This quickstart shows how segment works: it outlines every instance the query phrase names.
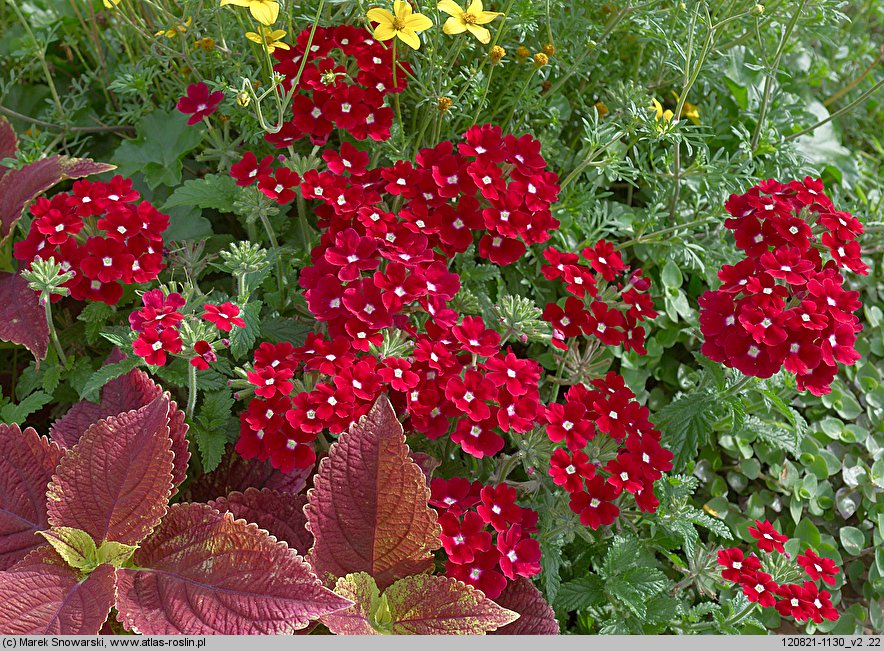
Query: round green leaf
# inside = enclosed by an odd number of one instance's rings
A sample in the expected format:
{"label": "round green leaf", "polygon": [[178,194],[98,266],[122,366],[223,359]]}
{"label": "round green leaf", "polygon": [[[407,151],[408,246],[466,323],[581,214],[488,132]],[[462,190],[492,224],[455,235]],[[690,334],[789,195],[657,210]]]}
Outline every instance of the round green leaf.
{"label": "round green leaf", "polygon": [[839,534],[842,546],[848,553],[855,556],[861,554],[865,541],[865,537],[862,531],[855,527],[849,526],[841,527]]}

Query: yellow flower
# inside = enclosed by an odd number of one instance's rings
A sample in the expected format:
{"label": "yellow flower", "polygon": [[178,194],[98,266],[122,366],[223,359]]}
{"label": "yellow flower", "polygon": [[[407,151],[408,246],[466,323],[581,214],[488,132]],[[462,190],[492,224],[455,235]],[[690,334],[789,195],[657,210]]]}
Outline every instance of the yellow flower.
{"label": "yellow flower", "polygon": [[192,21],[192,17],[188,17],[183,23],[179,23],[177,26],[167,29],[162,29],[155,33],[156,37],[163,35],[167,38],[172,38],[181,33],[185,33],[190,26]]}
{"label": "yellow flower", "polygon": [[[658,122],[662,121],[666,123],[672,123],[674,115],[672,111],[668,109],[664,111],[660,103],[656,98],[652,98],[652,104],[651,109],[655,110],[655,120]],[[662,126],[658,126],[658,130],[662,130]]]}
{"label": "yellow flower", "polygon": [[214,39],[210,37],[204,37],[195,41],[195,47],[202,49],[207,52],[209,52],[214,49],[216,43]]}
{"label": "yellow flower", "polygon": [[103,0],[103,4],[105,8],[111,9],[118,5],[122,1],[120,0]]}
{"label": "yellow flower", "polygon": [[253,18],[264,25],[269,26],[276,22],[279,12],[279,6],[276,0],[221,0],[220,6],[231,5],[239,6],[248,8]]}
{"label": "yellow flower", "polygon": [[368,20],[377,23],[373,36],[377,41],[386,41],[397,37],[410,47],[416,50],[420,48],[420,40],[417,33],[432,27],[432,21],[424,15],[413,13],[410,4],[402,0],[394,0],[393,7],[393,13],[385,9],[377,8],[370,9],[367,13]]}
{"label": "yellow flower", "polygon": [[[686,116],[695,126],[700,124],[698,108],[697,106],[686,101],[685,100],[679,119]],[[677,103],[680,99],[679,95],[672,90],[672,94],[675,98]]]}
{"label": "yellow flower", "polygon": [[482,43],[486,44],[490,42],[490,32],[486,28],[477,26],[489,23],[495,18],[503,14],[496,12],[483,11],[482,0],[473,0],[465,11],[452,0],[441,0],[437,5],[438,9],[450,15],[443,27],[444,33],[452,35],[468,31]]}
{"label": "yellow flower", "polygon": [[282,30],[272,30],[267,27],[261,26],[260,29],[261,34],[253,32],[247,32],[245,35],[247,39],[263,46],[271,54],[275,49],[289,50],[290,46],[280,40],[285,37],[286,32]]}

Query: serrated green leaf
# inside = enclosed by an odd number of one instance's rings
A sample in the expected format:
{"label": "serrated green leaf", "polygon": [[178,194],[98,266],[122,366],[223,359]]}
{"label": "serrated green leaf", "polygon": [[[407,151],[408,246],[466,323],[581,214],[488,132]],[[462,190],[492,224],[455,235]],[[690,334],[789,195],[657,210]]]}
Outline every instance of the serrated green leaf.
{"label": "serrated green leaf", "polygon": [[244,357],[251,349],[255,342],[260,331],[260,321],[259,316],[262,305],[262,301],[252,301],[241,307],[241,316],[245,323],[245,327],[234,327],[230,334],[230,351],[235,358],[240,359]]}
{"label": "serrated green leaf", "polygon": [[163,210],[181,206],[194,206],[204,209],[210,208],[223,212],[232,212],[234,202],[239,198],[240,192],[235,180],[228,175],[216,174],[210,174],[203,178],[185,181],[182,185],[176,188],[163,206]]}
{"label": "serrated green leaf", "polygon": [[615,575],[624,569],[634,564],[638,561],[641,551],[640,544],[638,540],[630,536],[617,535],[612,541],[602,564],[601,573],[605,578],[609,578]]}
{"label": "serrated green leaf", "polygon": [[303,345],[307,335],[315,329],[315,323],[309,323],[281,317],[272,317],[261,321],[260,326],[261,337],[274,343],[289,342],[296,346]]}
{"label": "serrated green leaf", "polygon": [[84,400],[97,401],[99,390],[109,381],[127,373],[138,366],[143,362],[142,358],[133,355],[126,358],[119,362],[102,366],[90,376],[88,380],[80,390],[80,399]]}
{"label": "serrated green leaf", "polygon": [[228,440],[228,427],[231,417],[234,401],[230,391],[206,392],[197,417],[194,429],[194,437],[198,447],[203,464],[204,471],[209,472],[213,470],[218,466]]}
{"label": "serrated green leaf", "polygon": [[152,190],[161,185],[172,187],[180,183],[183,166],[182,158],[199,144],[202,138],[201,129],[197,126],[188,126],[184,115],[176,111],[152,110],[136,124],[137,138],[123,141],[116,150],[111,161],[118,166],[118,173],[128,177],[141,172]]}
{"label": "serrated green leaf", "polygon": [[558,591],[557,597],[554,601],[556,607],[569,612],[603,604],[606,600],[605,591],[605,581],[599,576],[592,574],[588,574],[571,581],[562,583]]}
{"label": "serrated green leaf", "polygon": [[52,401],[52,395],[42,391],[37,391],[24,398],[17,404],[7,404],[0,409],[0,421],[9,424],[20,424],[33,413]]}
{"label": "serrated green leaf", "polygon": [[38,531],[47,541],[70,566],[79,570],[92,570],[99,564],[96,546],[92,537],[85,531],[70,527],[53,527],[49,530]]}
{"label": "serrated green leaf", "polygon": [[662,440],[674,455],[673,466],[676,471],[683,469],[689,460],[696,456],[699,445],[706,440],[712,429],[714,411],[717,399],[717,394],[709,392],[682,395],[657,412],[655,420],[657,427],[662,433]]}

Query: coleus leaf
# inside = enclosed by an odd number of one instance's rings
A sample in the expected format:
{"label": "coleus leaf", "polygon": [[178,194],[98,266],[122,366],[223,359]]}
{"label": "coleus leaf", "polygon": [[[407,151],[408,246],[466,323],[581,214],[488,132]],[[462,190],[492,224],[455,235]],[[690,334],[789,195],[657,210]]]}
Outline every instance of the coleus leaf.
{"label": "coleus leaf", "polygon": [[[107,383],[102,389],[101,400],[98,404],[87,401],[78,402],[60,419],[53,423],[49,435],[63,447],[73,447],[90,426],[105,418],[141,408],[154,400],[163,393],[162,388],[152,380],[148,374],[138,369],[134,369],[128,373]],[[166,392],[166,397],[169,401],[169,426],[174,456],[173,473],[174,495],[178,487],[186,477],[187,466],[190,456],[186,434],[188,429],[184,414]],[[120,361],[124,356],[116,350],[106,361],[105,365]]]}
{"label": "coleus leaf", "polygon": [[235,491],[243,492],[250,488],[262,489],[267,488],[289,494],[298,494],[305,488],[307,480],[313,473],[313,467],[297,469],[291,473],[282,473],[272,467],[269,461],[245,460],[230,447],[222,458],[217,468],[211,472],[205,474],[188,483],[181,496],[183,501],[206,502],[226,496]]}
{"label": "coleus leaf", "polygon": [[[0,117],[0,160],[7,158],[15,158],[17,150],[17,139],[14,130],[8,120],[4,117]],[[9,169],[0,164],[0,177]]]}
{"label": "coleus leaf", "polygon": [[17,425],[9,426],[0,424],[0,524],[0,570],[6,570],[22,559],[31,551],[45,543],[34,533],[49,528],[46,505],[46,489],[63,454],[61,449],[45,437],[40,437],[33,428],[27,428],[22,432]]}
{"label": "coleus leaf", "polygon": [[30,289],[26,280],[17,274],[0,272],[0,340],[24,346],[30,351],[38,362],[46,357],[49,341],[49,331],[44,308],[39,303],[37,293]]}
{"label": "coleus leaf", "polygon": [[114,600],[114,569],[107,565],[101,565],[83,579],[77,570],[71,567],[47,544],[31,553],[12,568],[0,573],[0,634],[13,635],[96,635],[106,620]]}
{"label": "coleus leaf", "polygon": [[313,545],[313,536],[306,528],[306,518],[303,509],[307,502],[306,496],[288,494],[270,489],[259,490],[254,488],[249,488],[242,492],[234,492],[226,497],[209,502],[209,505],[221,512],[231,512],[234,517],[256,525],[267,532],[278,540],[285,542],[293,549],[303,556]]}
{"label": "coleus leaf", "polygon": [[437,523],[436,512],[427,505],[429,494],[423,472],[410,459],[402,428],[387,397],[382,395],[368,412],[331,446],[328,457],[321,461],[305,509],[309,528],[316,540],[308,558],[322,580],[363,571],[369,573],[382,589],[400,578],[428,571],[433,567],[432,551],[440,546],[441,529]]}
{"label": "coleus leaf", "polygon": [[79,570],[92,570],[99,564],[97,550],[95,543],[91,536],[83,530],[69,527],[54,527],[49,530],[39,532],[69,566]]}
{"label": "coleus leaf", "polygon": [[172,487],[173,457],[168,425],[169,401],[164,394],[142,408],[105,419],[90,427],[77,444],[63,456],[47,492],[49,521],[51,525],[72,527],[86,531],[99,545],[107,539],[134,546],[147,536],[165,514]]}
{"label": "coleus leaf", "polygon": [[321,621],[334,633],[361,635],[393,634],[402,635],[480,634],[497,629],[517,619],[519,615],[500,606],[486,597],[483,592],[453,578],[420,574],[398,580],[381,594],[373,578],[363,572],[339,578],[335,587],[336,592],[355,603],[352,607],[323,617]]}
{"label": "coleus leaf", "polygon": [[556,635],[560,634],[560,628],[554,612],[541,593],[528,578],[521,577],[514,581],[510,582],[500,596],[494,600],[498,605],[520,615],[519,619],[498,629],[490,634],[501,635]]}
{"label": "coleus leaf", "polygon": [[302,557],[255,526],[203,504],[175,504],[155,532],[133,555],[134,569],[117,570],[117,607],[120,620],[129,630],[152,635],[177,634],[280,634],[304,628],[311,620],[352,605],[350,601],[323,587]]}
{"label": "coleus leaf", "polygon": [[424,474],[427,485],[431,481],[433,472],[441,465],[441,461],[428,454],[419,452],[412,451],[410,454],[412,461],[421,469]]}

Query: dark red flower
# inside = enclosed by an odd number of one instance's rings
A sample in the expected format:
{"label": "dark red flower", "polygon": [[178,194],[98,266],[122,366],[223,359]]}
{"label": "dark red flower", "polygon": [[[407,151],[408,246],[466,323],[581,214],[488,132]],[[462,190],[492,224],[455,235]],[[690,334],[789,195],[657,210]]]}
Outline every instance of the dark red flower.
{"label": "dark red flower", "polygon": [[451,561],[458,564],[470,563],[474,561],[476,553],[491,550],[492,537],[490,533],[485,530],[486,524],[478,514],[472,511],[464,513],[462,521],[453,513],[449,511],[440,515],[438,521],[442,529],[441,541],[443,548]]}
{"label": "dark red flower", "polygon": [[788,542],[788,537],[776,531],[768,520],[763,521],[755,520],[755,527],[748,527],[749,534],[757,540],[757,545],[762,551],[771,552],[775,550],[779,553],[785,553],[783,543]]}
{"label": "dark red flower", "polygon": [[194,343],[193,348],[195,356],[190,359],[190,364],[199,370],[204,370],[208,369],[211,363],[217,361],[217,356],[208,342],[204,340],[199,340]]}
{"label": "dark red flower", "polygon": [[176,107],[180,112],[191,115],[187,122],[188,125],[193,125],[215,112],[224,97],[224,93],[220,91],[210,92],[209,88],[203,81],[198,83],[189,85],[186,91],[186,95],[180,98]]}
{"label": "dark red flower", "polygon": [[839,571],[838,567],[832,559],[821,557],[808,548],[804,554],[799,554],[796,560],[799,565],[804,568],[809,577],[814,580],[821,580],[830,585],[835,585],[835,577]]}
{"label": "dark red flower", "polygon": [[509,530],[499,533],[496,543],[497,548],[500,553],[499,566],[504,575],[511,580],[515,580],[517,576],[530,577],[540,573],[541,569],[540,561],[541,553],[539,542],[524,535],[521,525],[513,525]]}
{"label": "dark red flower", "polygon": [[214,324],[222,331],[229,332],[233,326],[241,327],[245,327],[245,321],[239,317],[240,311],[239,307],[229,302],[225,302],[220,306],[208,303],[204,305],[204,310],[203,319]]}

